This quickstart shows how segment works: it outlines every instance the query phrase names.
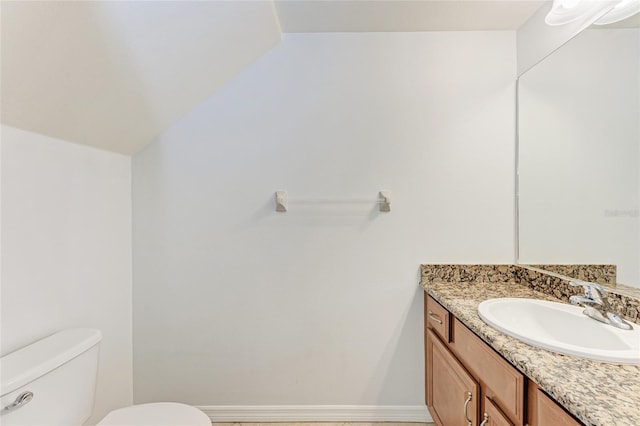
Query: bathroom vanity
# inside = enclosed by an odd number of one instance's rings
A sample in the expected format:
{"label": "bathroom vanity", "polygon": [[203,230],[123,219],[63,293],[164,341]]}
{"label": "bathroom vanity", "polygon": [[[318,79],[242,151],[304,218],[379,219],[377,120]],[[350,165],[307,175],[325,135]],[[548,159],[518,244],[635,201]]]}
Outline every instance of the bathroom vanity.
{"label": "bathroom vanity", "polygon": [[[556,425],[576,426],[580,424],[559,405],[546,395],[534,382],[523,375],[476,335],[450,312],[425,293],[425,349],[426,371],[426,402],[433,417],[439,425],[461,424],[506,426],[527,424],[531,426]],[[525,401],[525,389],[529,397]]]}
{"label": "bathroom vanity", "polygon": [[559,292],[550,279],[541,280],[549,286],[550,292],[539,291],[529,282],[523,282],[520,267],[512,265],[486,266],[470,265],[467,269],[462,265],[424,265],[421,285],[424,290],[424,324],[426,375],[426,403],[436,423],[440,425],[470,425],[474,426],[505,425],[531,426],[618,425],[640,425],[640,366],[610,364],[556,353],[529,345],[499,332],[482,321],[477,312],[478,304],[484,300],[505,297],[519,297],[558,301],[552,294]]}

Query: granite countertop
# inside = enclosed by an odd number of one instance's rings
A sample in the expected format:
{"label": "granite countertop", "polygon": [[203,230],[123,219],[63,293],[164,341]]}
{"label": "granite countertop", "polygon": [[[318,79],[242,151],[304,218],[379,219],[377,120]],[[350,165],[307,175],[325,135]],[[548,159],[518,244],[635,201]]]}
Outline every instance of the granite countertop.
{"label": "granite countertop", "polygon": [[511,283],[455,282],[422,281],[421,285],[424,290],[456,316],[462,322],[524,374],[535,382],[553,398],[586,425],[607,426],[640,426],[640,366],[616,365],[559,354],[529,345],[495,330],[480,319],[477,312],[478,303],[488,299],[503,297],[522,297],[558,301],[555,297],[531,289],[524,285]]}

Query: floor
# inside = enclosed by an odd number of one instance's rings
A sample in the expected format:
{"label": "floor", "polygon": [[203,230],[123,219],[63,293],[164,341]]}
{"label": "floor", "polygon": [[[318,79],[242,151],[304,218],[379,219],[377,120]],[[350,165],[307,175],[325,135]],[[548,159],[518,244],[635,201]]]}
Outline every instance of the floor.
{"label": "floor", "polygon": [[213,422],[212,426],[287,426],[435,426],[435,423],[412,423],[390,422],[312,422],[288,423],[238,423],[240,422],[232,423],[223,423]]}

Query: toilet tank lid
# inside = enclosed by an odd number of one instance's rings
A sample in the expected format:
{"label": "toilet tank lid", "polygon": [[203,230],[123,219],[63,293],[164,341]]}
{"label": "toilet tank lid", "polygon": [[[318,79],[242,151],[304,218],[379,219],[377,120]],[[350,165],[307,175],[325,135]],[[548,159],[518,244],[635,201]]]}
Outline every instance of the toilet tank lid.
{"label": "toilet tank lid", "polygon": [[81,328],[63,330],[20,349],[0,358],[1,383],[0,396],[3,396],[42,376],[83,353],[100,342],[102,338],[101,332],[95,329]]}

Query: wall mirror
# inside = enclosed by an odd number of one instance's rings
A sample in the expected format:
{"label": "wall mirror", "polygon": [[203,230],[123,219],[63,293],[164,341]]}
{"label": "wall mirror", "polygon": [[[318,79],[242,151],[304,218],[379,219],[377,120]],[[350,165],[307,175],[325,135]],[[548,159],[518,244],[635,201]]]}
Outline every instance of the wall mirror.
{"label": "wall mirror", "polygon": [[640,19],[636,16],[614,26],[593,26],[583,31],[521,76],[518,82],[518,263],[533,265],[562,264],[612,264],[617,266],[617,283],[635,287],[640,287],[640,63]]}

